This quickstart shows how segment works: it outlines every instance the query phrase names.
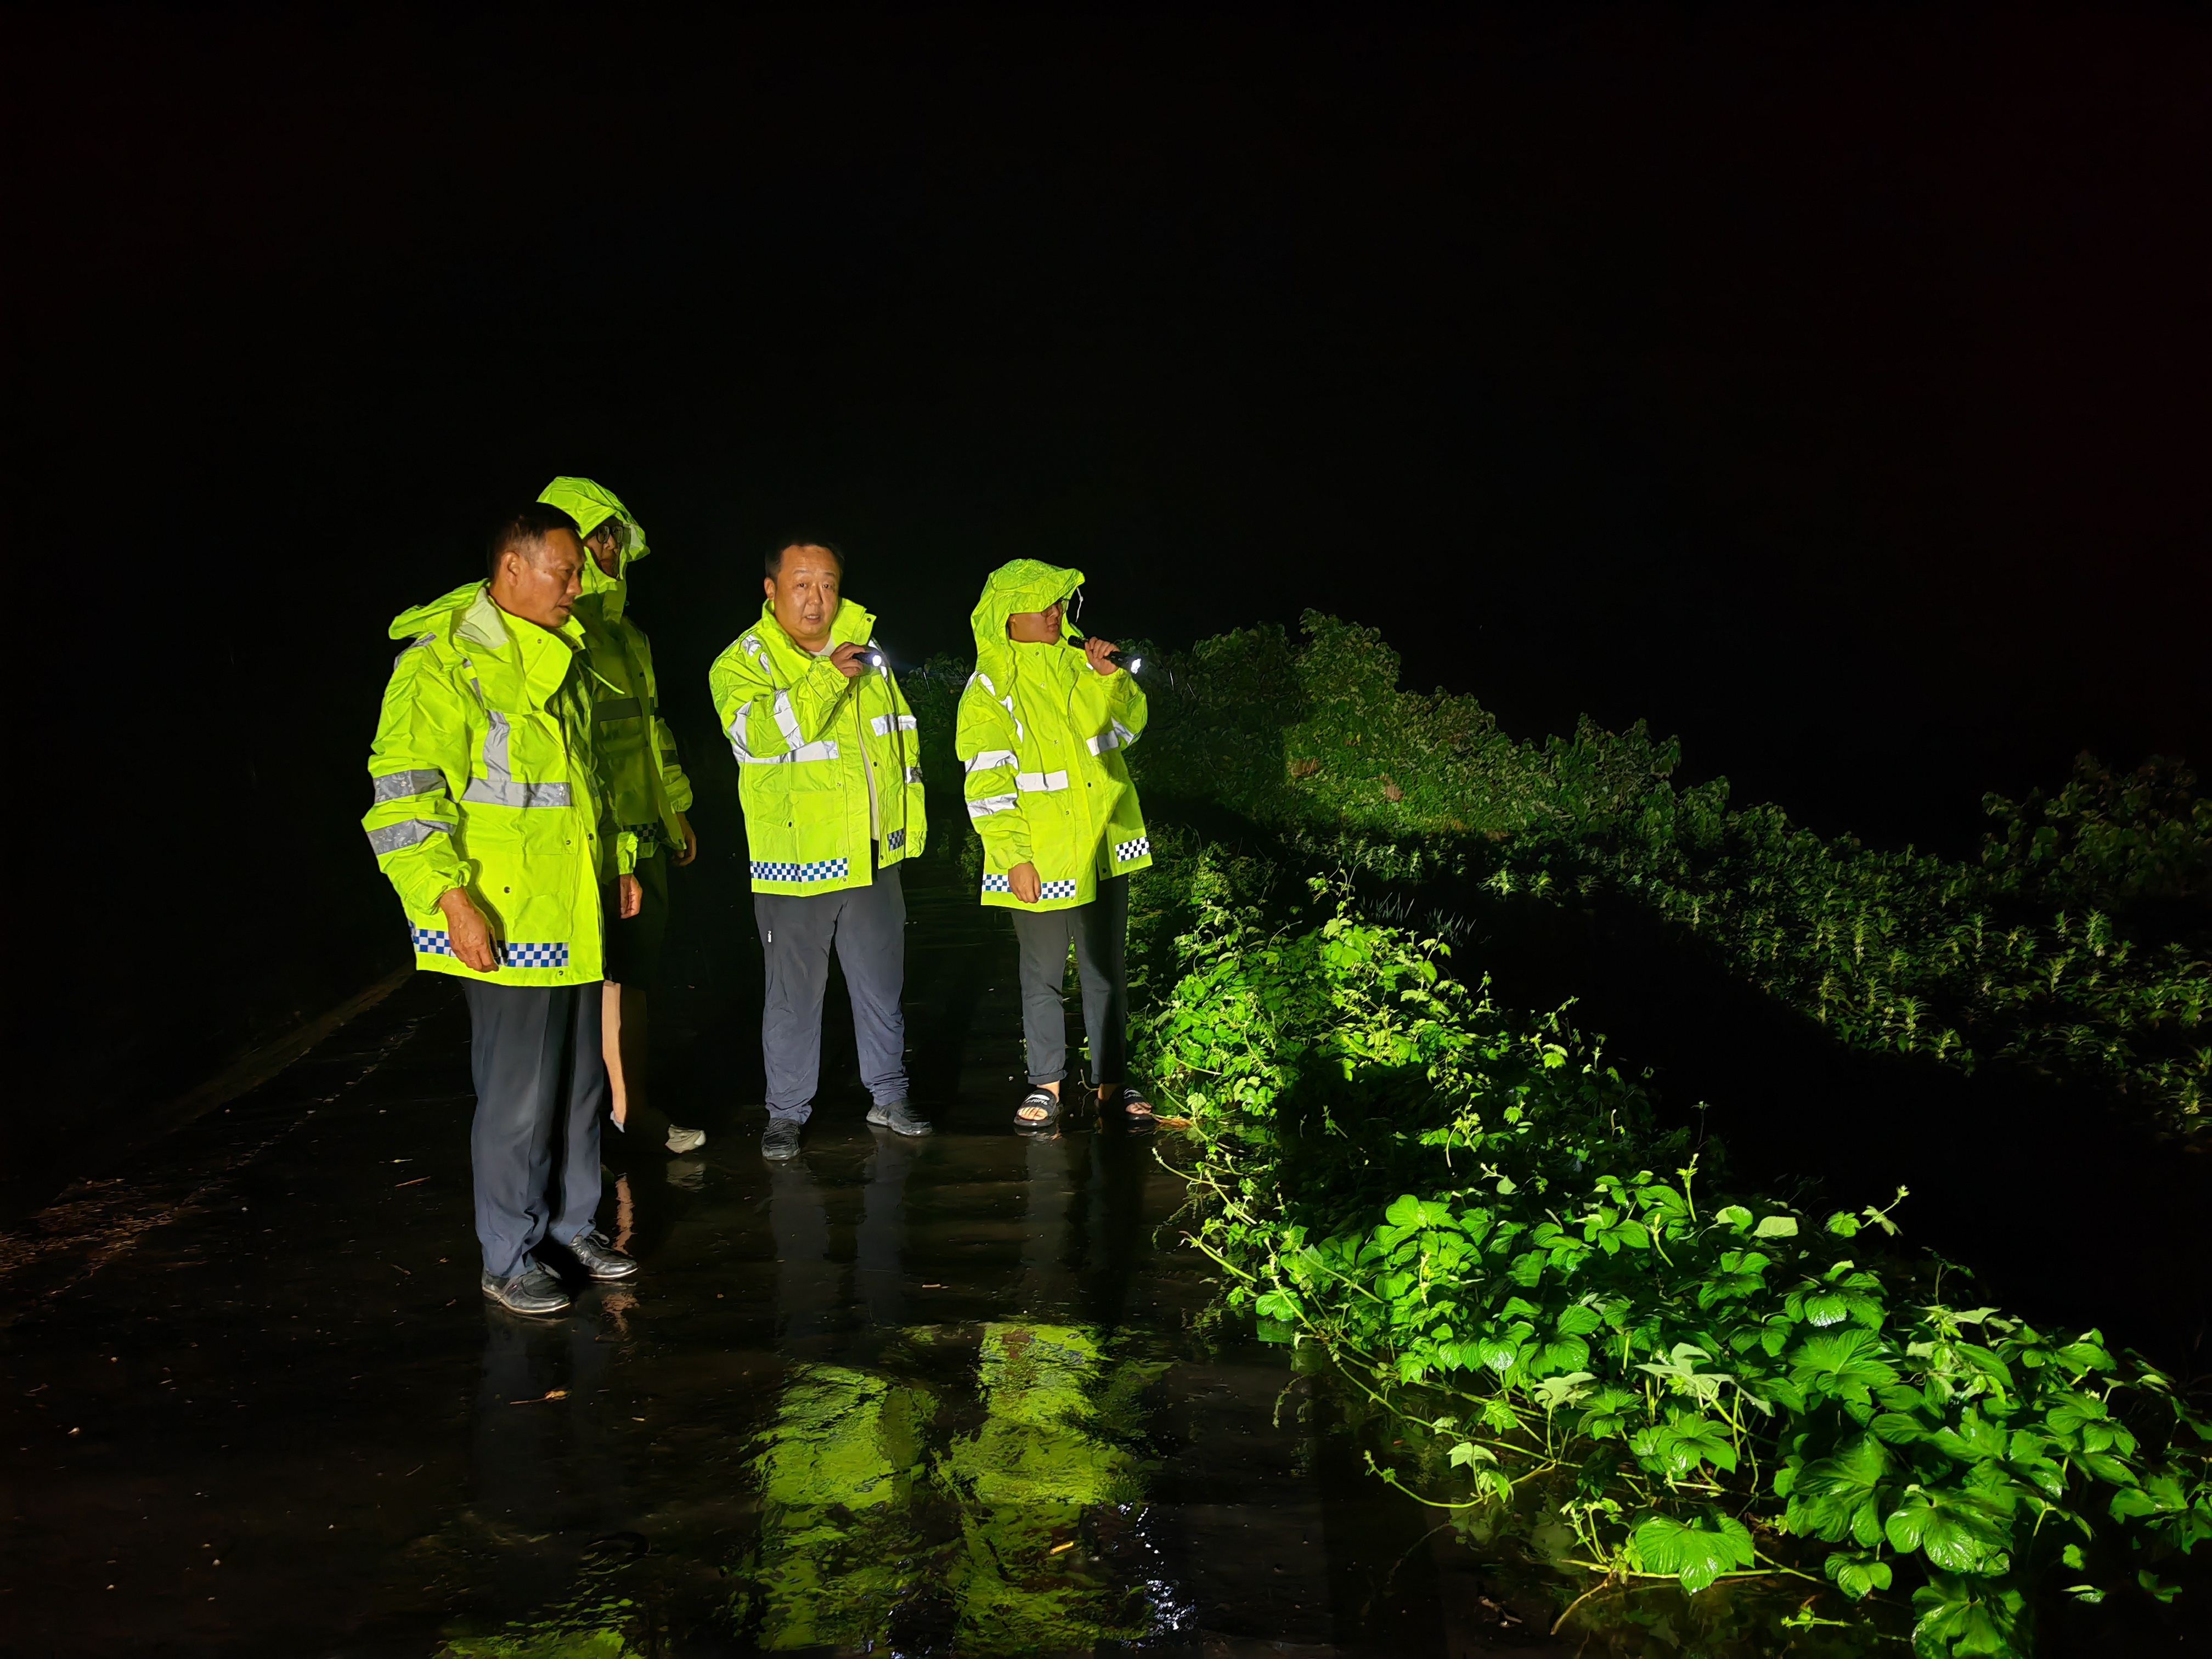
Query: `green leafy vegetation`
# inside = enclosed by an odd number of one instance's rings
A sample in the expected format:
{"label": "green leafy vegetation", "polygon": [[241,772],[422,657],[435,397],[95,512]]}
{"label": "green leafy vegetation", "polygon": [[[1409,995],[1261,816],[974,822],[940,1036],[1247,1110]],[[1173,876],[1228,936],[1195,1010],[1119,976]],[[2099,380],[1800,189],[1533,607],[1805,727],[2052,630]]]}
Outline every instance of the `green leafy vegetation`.
{"label": "green leafy vegetation", "polygon": [[1482,1544],[1513,1541],[1528,1559],[1569,1576],[1570,1617],[1594,1618],[1597,1592],[1662,1584],[1692,1598],[1755,1588],[1790,1593],[1765,1619],[1829,1629],[1833,1652],[1905,1629],[1924,1659],[2029,1652],[2035,1596],[2157,1593],[2161,1565],[2212,1534],[2205,1425],[2161,1373],[2088,1333],[2048,1333],[1962,1296],[1956,1271],[1900,1248],[1893,1205],[1821,1215],[1717,1186],[1717,1150],[1660,1127],[1648,1095],[1559,1013],[1518,1019],[1448,973],[1448,946],[1370,916],[1343,877],[1291,882],[1279,860],[1206,848],[1167,858],[1168,905],[1140,919],[1137,945],[1180,975],[1141,1030],[1155,1095],[1188,1129],[1195,1243],[1224,1273],[1229,1298],[1277,1335],[1317,1347],[1410,1449],[1376,1468]]}
{"label": "green leafy vegetation", "polygon": [[1472,697],[1400,691],[1398,659],[1374,632],[1309,612],[1302,645],[1273,629],[1239,630],[1176,654],[1152,653],[1153,726],[1131,758],[1148,799],[1232,812],[1249,823],[1323,838],[1348,836],[1483,882],[1497,894],[1583,895],[1602,887],[1640,901],[1716,951],[1733,972],[1855,1046],[1929,1056],[1966,1070],[1994,1059],[2106,1090],[2166,1133],[2202,1133],[2212,1066],[2212,807],[2185,767],[2156,760],[2135,775],[2112,775],[2086,758],[2057,797],[1984,803],[1998,824],[1978,865],[1820,838],[1771,805],[1731,808],[1726,780],[1677,787],[1678,744],[1655,742],[1641,724],[1616,734],[1584,722],[1572,738],[1518,743]]}

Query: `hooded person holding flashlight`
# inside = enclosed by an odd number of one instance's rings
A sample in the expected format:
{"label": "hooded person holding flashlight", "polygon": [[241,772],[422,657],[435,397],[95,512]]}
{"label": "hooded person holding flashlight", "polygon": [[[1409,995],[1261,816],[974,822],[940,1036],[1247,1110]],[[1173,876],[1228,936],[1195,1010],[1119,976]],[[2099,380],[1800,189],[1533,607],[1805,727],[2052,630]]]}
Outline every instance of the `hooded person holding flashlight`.
{"label": "hooded person holding flashlight", "polygon": [[1065,1111],[1066,1025],[1061,992],[1070,947],[1075,952],[1091,1058],[1091,1083],[1101,1113],[1130,1122],[1150,1122],[1152,1108],[1126,1071],[1127,876],[1152,864],[1150,843],[1122,753],[1145,730],[1147,700],[1112,642],[1077,634],[1066,613],[1084,580],[1083,572],[1022,558],[994,571],[971,617],[978,665],[959,702],[956,748],[964,767],[967,811],[985,846],[981,903],[1012,911],[1019,951],[1030,1091],[1015,1111],[1018,1130],[1052,1133]]}

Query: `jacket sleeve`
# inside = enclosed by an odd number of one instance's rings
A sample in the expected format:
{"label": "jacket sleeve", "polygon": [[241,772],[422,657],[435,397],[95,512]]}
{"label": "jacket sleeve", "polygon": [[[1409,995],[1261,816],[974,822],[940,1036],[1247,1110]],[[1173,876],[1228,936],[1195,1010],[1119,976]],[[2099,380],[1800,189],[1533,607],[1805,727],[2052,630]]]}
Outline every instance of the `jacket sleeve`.
{"label": "jacket sleeve", "polygon": [[771,704],[773,689],[744,648],[742,640],[733,643],[715,659],[709,671],[709,690],[720,726],[731,744],[733,754],[740,764],[781,754],[786,747],[773,717]]}
{"label": "jacket sleeve", "polygon": [[969,817],[983,840],[989,862],[1008,871],[1033,859],[1030,840],[1014,781],[1018,769],[1014,716],[990,694],[989,684],[980,674],[972,678],[962,696],[957,724],[956,752],[964,766],[964,796]]}
{"label": "jacket sleeve", "polygon": [[738,760],[772,759],[820,740],[853,684],[825,659],[811,659],[794,687],[777,688],[741,640],[723,653],[710,670],[710,686],[720,720]]}
{"label": "jacket sleeve", "polygon": [[830,729],[856,682],[848,678],[825,658],[810,658],[793,685],[774,695],[770,709],[791,749],[796,749],[817,741]]}
{"label": "jacket sleeve", "polygon": [[678,812],[688,812],[693,805],[693,790],[681,763],[679,748],[666,721],[655,714],[652,720],[651,741],[654,744],[663,783],[671,808]]}
{"label": "jacket sleeve", "polygon": [[452,837],[459,818],[452,791],[469,777],[468,722],[460,694],[427,644],[420,642],[400,653],[387,686],[369,763],[374,802],[362,822],[379,863],[411,915],[431,912],[444,892],[467,886],[471,872],[468,861],[459,855]]}
{"label": "jacket sleeve", "polygon": [[1107,678],[1107,710],[1122,748],[1133,744],[1145,731],[1148,718],[1148,698],[1133,675],[1122,669]]}
{"label": "jacket sleeve", "polygon": [[659,714],[658,681],[649,639],[632,623],[629,629],[634,652],[641,671],[641,680],[647,698],[647,741],[653,750],[647,760],[658,773],[669,807],[678,812],[688,812],[693,803],[693,789],[682,766],[679,748],[670,727]]}

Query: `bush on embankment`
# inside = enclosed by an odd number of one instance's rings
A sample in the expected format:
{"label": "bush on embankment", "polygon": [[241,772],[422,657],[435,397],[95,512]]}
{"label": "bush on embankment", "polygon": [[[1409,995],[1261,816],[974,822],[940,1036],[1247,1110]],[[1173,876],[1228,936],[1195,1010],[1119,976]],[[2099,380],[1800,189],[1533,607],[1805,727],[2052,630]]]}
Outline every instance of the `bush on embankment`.
{"label": "bush on embankment", "polygon": [[1493,1548],[1502,1534],[1583,1595],[1672,1582],[1710,1621],[1732,1595],[1739,1629],[1823,1626],[1845,1652],[1907,1623],[1923,1659],[2028,1653],[2038,1595],[2172,1595],[2160,1565],[2212,1534],[2205,1425],[2158,1370],[2108,1351],[2098,1333],[2052,1334],[1949,1294],[1944,1263],[1900,1251],[1886,1211],[1815,1216],[1749,1194],[1711,1191],[1711,1157],[1656,1124],[1649,1099],[1558,1015],[1520,1020],[1443,972],[1443,946],[1369,917],[1342,879],[1296,882],[1279,861],[1209,850],[1166,860],[1135,939],[1161,990],[1138,1038],[1158,1103],[1187,1121],[1197,1243],[1226,1273],[1231,1302],[1326,1353],[1415,1449],[1384,1473]]}
{"label": "bush on embankment", "polygon": [[1640,900],[1716,949],[1732,971],[1855,1046],[1928,1055],[1967,1070],[1991,1058],[2109,1089],[2162,1130],[2189,1136],[2204,1129],[2212,1071],[2212,809],[2185,768],[2156,760],[2136,775],[2108,775],[2085,757],[2073,781],[2051,800],[1985,801],[2000,824],[1978,866],[1820,839],[1771,805],[1730,809],[1726,780],[1682,788],[1671,782],[1680,750],[1637,726],[1616,734],[1584,721],[1571,738],[1517,742],[1472,697],[1399,691],[1399,659],[1374,632],[1309,611],[1301,644],[1273,628],[1239,630],[1176,653],[1151,653],[1152,727],[1130,759],[1148,803],[1208,803],[1261,825],[1418,845],[1503,892],[1565,893],[1606,884]]}

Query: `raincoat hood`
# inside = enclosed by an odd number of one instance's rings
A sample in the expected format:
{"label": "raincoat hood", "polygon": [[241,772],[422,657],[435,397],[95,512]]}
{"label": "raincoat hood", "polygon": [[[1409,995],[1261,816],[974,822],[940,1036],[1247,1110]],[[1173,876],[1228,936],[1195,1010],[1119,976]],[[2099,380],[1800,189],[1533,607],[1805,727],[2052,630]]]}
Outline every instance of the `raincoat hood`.
{"label": "raincoat hood", "polygon": [[616,572],[611,577],[602,572],[588,548],[580,575],[583,595],[600,595],[600,609],[611,620],[619,620],[625,605],[627,574],[629,564],[647,556],[650,550],[641,526],[613,493],[587,478],[563,476],[556,477],[538,497],[540,502],[558,507],[575,520],[580,535],[587,538],[611,520],[618,520],[623,530],[623,546],[617,550]]}
{"label": "raincoat hood", "polygon": [[[1085,581],[1084,572],[1028,558],[1013,560],[991,574],[970,620],[977,652],[977,670],[1000,686],[1012,684],[1017,653],[1006,631],[1008,619],[1014,613],[1039,611],[1073,594]],[[1073,640],[1078,634],[1063,611],[1060,631],[1063,640]]]}

